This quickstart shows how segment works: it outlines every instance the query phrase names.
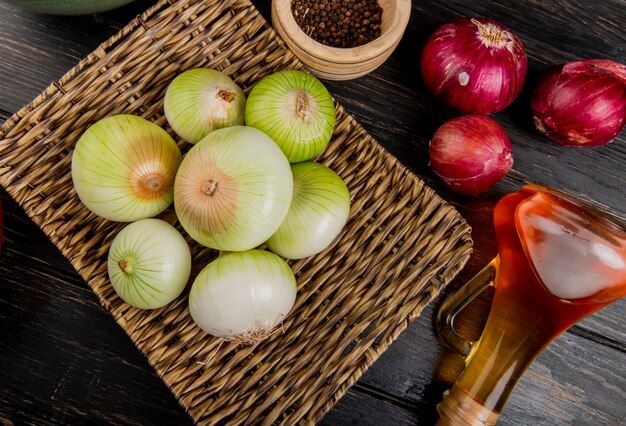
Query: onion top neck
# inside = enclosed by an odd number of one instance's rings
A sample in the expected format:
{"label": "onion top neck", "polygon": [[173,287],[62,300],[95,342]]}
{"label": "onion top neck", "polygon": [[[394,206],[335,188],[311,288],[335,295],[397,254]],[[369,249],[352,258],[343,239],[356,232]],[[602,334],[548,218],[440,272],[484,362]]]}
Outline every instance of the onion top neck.
{"label": "onion top neck", "polygon": [[308,92],[304,90],[296,90],[292,93],[291,106],[292,112],[296,119],[298,119],[306,123],[310,122],[314,113],[317,111],[317,104],[313,96]]}
{"label": "onion top neck", "polygon": [[130,274],[133,272],[132,263],[130,260],[126,259],[121,259],[118,261],[118,265],[121,271],[125,274]]}
{"label": "onion top neck", "polygon": [[129,182],[130,189],[133,195],[144,200],[150,200],[157,199],[163,196],[173,185],[175,174],[171,172],[169,167],[164,167],[165,162],[154,158],[145,160],[131,160],[132,168],[130,171]]}
{"label": "onion top neck", "polygon": [[217,189],[218,183],[211,179],[208,180],[202,183],[201,190],[204,195],[209,196],[213,196],[215,192]]}
{"label": "onion top neck", "polygon": [[210,126],[214,126],[214,120],[225,120],[228,118],[229,110],[233,107],[233,103],[236,101],[237,95],[234,91],[224,87],[217,86],[213,86],[203,94],[202,109],[205,119]]}
{"label": "onion top neck", "polygon": [[505,47],[510,50],[512,49],[513,38],[510,33],[497,25],[490,22],[484,23],[472,18],[472,22],[476,25],[478,29],[477,33],[479,38],[484,45],[488,47],[501,48]]}
{"label": "onion top neck", "polygon": [[153,174],[152,175],[146,176],[142,182],[143,187],[147,191],[155,192],[159,192],[163,185],[162,179],[161,175]]}
{"label": "onion top neck", "polygon": [[219,89],[217,93],[217,97],[230,104],[231,103],[235,100],[236,96],[236,94],[232,91],[225,89]]}
{"label": "onion top neck", "polygon": [[161,174],[153,172],[145,173],[137,172],[133,174],[131,181],[131,188],[134,195],[143,199],[152,199],[160,197],[166,189],[164,176]]}

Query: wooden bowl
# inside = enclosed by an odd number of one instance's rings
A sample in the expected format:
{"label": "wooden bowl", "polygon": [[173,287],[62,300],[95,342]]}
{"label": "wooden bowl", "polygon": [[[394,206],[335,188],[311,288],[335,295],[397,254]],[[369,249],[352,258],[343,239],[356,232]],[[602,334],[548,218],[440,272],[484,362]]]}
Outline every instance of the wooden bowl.
{"label": "wooden bowl", "polygon": [[291,10],[291,0],[272,0],[272,20],[275,29],[294,53],[310,70],[314,74],[322,78],[333,80],[349,80],[365,75],[378,67],[389,57],[400,41],[402,37],[409,20],[411,8],[411,0],[378,0],[379,4],[383,10],[381,26],[381,35],[374,40],[364,45],[352,48],[341,48],[331,47],[318,42],[306,34],[297,24]]}

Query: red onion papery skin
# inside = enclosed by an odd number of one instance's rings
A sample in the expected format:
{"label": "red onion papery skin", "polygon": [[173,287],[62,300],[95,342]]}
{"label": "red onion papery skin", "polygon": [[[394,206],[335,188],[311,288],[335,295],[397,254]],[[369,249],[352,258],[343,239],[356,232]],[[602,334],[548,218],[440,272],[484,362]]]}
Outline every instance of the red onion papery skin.
{"label": "red onion papery skin", "polygon": [[446,185],[456,192],[466,195],[476,195],[486,190],[505,176],[513,165],[513,160],[510,142],[504,130],[495,120],[483,115],[468,115],[448,120],[435,133],[430,143],[429,151],[431,168],[442,179]]}
{"label": "red onion papery skin", "polygon": [[487,114],[499,111],[511,104],[521,91],[527,71],[527,57],[520,39],[508,29],[495,21],[485,18],[465,18],[442,26],[430,36],[422,52],[421,59],[421,70],[426,86],[447,105],[464,112]]}
{"label": "red onion papery skin", "polygon": [[597,146],[607,144],[620,133],[626,121],[626,66],[609,60],[588,59],[568,63],[550,70],[540,81],[534,92],[531,105],[533,112],[533,120],[538,130],[557,143],[568,146]]}

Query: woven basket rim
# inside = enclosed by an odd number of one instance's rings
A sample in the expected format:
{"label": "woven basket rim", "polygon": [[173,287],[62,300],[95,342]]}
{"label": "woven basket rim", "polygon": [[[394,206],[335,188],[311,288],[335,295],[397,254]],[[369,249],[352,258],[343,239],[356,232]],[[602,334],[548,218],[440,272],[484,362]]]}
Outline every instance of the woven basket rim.
{"label": "woven basket rim", "polygon": [[0,127],[0,138],[4,137],[5,134],[14,127],[21,118],[33,110],[40,104],[59,91],[64,94],[63,85],[70,81],[86,68],[94,64],[100,59],[99,53],[104,51],[113,45],[131,32],[165,5],[172,4],[167,0],[160,0],[155,4],[134,18],[119,31],[100,44],[82,60],[59,78],[53,81],[35,98],[30,102],[22,107],[8,118]]}
{"label": "woven basket rim", "polygon": [[[422,296],[422,301],[395,327],[387,340],[382,344],[374,360],[363,360],[359,365],[361,373],[352,376],[334,388],[332,396],[313,420],[318,419],[333,406],[360,377],[363,373],[397,337],[421,312],[424,306],[436,296],[445,283],[449,282],[463,267],[469,258],[472,250],[471,229],[465,220],[454,207],[444,200],[429,187],[422,180],[390,153],[367,132],[361,128],[362,132],[361,136],[384,158],[385,162],[389,162],[423,191],[427,197],[434,200],[441,206],[449,207],[454,213],[455,228],[459,233],[457,244],[464,248],[464,254],[450,270],[443,284],[429,287]],[[0,128],[0,140],[26,116],[51,97],[59,92],[65,95],[64,86],[106,56],[108,50],[119,41],[132,34],[138,28],[142,26],[147,30],[146,21],[163,9],[185,3],[171,0],[161,0],[132,20],[117,33],[102,43],[84,59],[57,80],[50,84],[40,95],[9,118]],[[106,297],[94,290],[100,302],[110,313],[135,344],[139,346],[131,334],[132,330],[126,327],[122,315],[113,312]],[[78,262],[77,258],[73,258],[63,248],[59,248],[83,279],[89,283],[89,278]],[[264,18],[259,14],[263,21],[264,29],[271,32],[284,52],[290,52],[286,44],[278,36]],[[44,225],[33,210],[25,209],[28,216],[43,230]],[[349,124],[360,128],[360,124],[350,115],[344,112],[344,118]],[[152,361],[150,362],[157,374],[168,384],[163,375]],[[45,233],[59,247],[59,242],[55,236]],[[10,185],[5,187],[14,199],[15,197]],[[191,414],[190,409],[178,398],[181,405]],[[138,347],[144,355],[149,356],[146,349]],[[0,183],[8,182],[0,173]],[[252,8],[257,9],[247,0],[243,0]],[[437,280],[437,276],[433,276],[430,280]],[[6,165],[0,164],[0,170]],[[302,67],[301,62],[296,62]]]}

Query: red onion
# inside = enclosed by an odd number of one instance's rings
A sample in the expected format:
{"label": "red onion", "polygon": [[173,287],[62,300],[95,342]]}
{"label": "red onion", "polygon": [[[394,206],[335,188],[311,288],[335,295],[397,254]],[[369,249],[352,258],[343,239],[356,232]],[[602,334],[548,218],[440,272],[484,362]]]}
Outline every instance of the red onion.
{"label": "red onion", "polygon": [[626,121],[626,66],[609,60],[588,59],[568,63],[551,70],[541,80],[535,90],[532,101],[533,118],[537,129],[554,141],[563,145],[582,146],[596,146],[608,143],[619,134]]}
{"label": "red onion", "polygon": [[465,18],[442,26],[433,33],[426,43],[421,56],[421,71],[427,87],[437,96],[450,106],[464,112],[489,114],[499,111],[511,104],[521,91],[527,70],[527,60],[525,51],[519,38],[504,26],[492,20],[484,18]]}
{"label": "red onion", "polygon": [[445,184],[455,191],[465,195],[476,195],[483,192],[506,175],[513,164],[511,145],[505,132],[495,120],[483,115],[469,115],[452,119],[444,123],[436,132],[431,141],[429,150],[431,167],[437,175],[441,177]]}

